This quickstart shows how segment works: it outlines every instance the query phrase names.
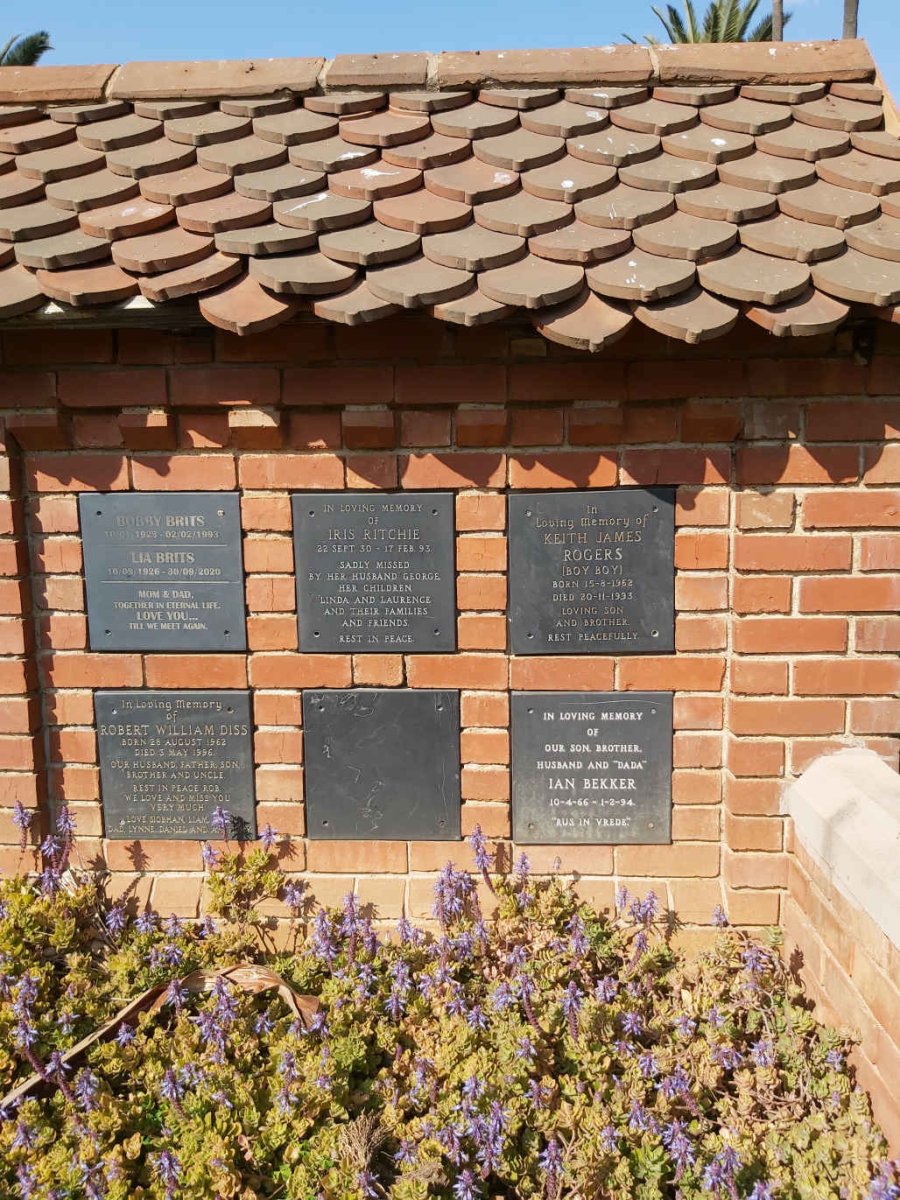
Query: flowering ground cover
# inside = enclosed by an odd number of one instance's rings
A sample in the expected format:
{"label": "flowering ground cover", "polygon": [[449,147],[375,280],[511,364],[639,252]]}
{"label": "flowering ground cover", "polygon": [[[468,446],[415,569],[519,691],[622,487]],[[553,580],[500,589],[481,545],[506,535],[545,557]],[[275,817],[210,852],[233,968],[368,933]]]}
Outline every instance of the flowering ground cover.
{"label": "flowering ground cover", "polygon": [[[510,875],[497,874],[481,834],[473,835],[474,874],[447,866],[435,887],[433,932],[401,922],[388,937],[350,896],[338,910],[324,910],[276,868],[277,837],[267,829],[261,848],[206,853],[215,915],[193,923],[108,902],[102,877],[70,867],[72,825],[64,809],[57,833],[43,844],[46,868],[38,881],[15,877],[0,884],[0,1093],[37,1074],[32,1090],[5,1103],[0,1114],[0,1196],[35,1200],[283,1197],[287,1200],[496,1200],[517,1197],[563,1200],[899,1200],[900,1176],[851,1073],[845,1036],[817,1024],[779,951],[777,932],[760,942],[728,927],[723,913],[713,949],[689,960],[670,945],[672,922],[652,894],[640,899],[620,892],[612,917],[595,912],[563,879],[533,879],[523,857]],[[191,992],[183,981],[194,971],[263,962],[298,992],[318,998],[311,1018],[298,1015],[276,991],[250,995],[218,975],[207,992]],[[70,1062],[65,1052],[152,985],[164,985],[164,1005],[118,1024]],[[257,904],[278,894],[293,915],[293,940],[287,949],[270,943]]]}

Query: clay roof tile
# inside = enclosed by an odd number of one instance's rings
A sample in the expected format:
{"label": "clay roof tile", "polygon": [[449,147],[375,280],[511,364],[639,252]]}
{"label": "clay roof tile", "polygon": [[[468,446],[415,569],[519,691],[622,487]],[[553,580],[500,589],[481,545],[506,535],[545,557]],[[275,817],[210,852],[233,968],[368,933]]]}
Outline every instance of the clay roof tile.
{"label": "clay roof tile", "polygon": [[718,220],[712,221],[681,212],[677,212],[663,220],[637,228],[633,234],[635,245],[649,253],[699,262],[719,256],[731,247],[737,239],[739,229],[730,223]]}
{"label": "clay roof tile", "polygon": [[273,295],[248,276],[243,276],[220,290],[201,298],[199,304],[200,310],[206,320],[219,328],[242,336],[264,331],[286,321],[298,311],[299,304],[292,299]]}
{"label": "clay roof tile", "polygon": [[513,307],[493,300],[474,286],[471,290],[461,296],[436,304],[431,310],[433,315],[438,319],[467,327],[471,327],[491,322],[509,316],[515,311]]}
{"label": "clay roof tile", "polygon": [[660,333],[694,344],[722,335],[732,328],[738,317],[740,308],[710,295],[697,285],[674,296],[649,304],[638,304],[634,311],[638,320]]}
{"label": "clay roof tile", "polygon": [[139,184],[130,178],[117,175],[108,170],[102,170],[48,184],[46,188],[47,199],[57,207],[79,212],[123,202],[139,194]]}
{"label": "clay roof tile", "polygon": [[813,282],[818,289],[844,301],[872,304],[881,307],[900,303],[900,261],[874,257],[849,247],[844,253],[813,265],[812,270]]}
{"label": "clay roof tile", "polygon": [[534,309],[544,308],[564,302],[580,292],[584,286],[584,271],[581,265],[555,262],[530,254],[508,265],[479,273],[478,288],[496,302]]}
{"label": "clay roof tile", "polygon": [[236,176],[233,181],[234,190],[241,195],[260,200],[273,201],[301,196],[323,190],[326,186],[326,177],[324,173],[306,170],[288,163],[275,167]]}
{"label": "clay roof tile", "polygon": [[232,192],[222,196],[179,207],[176,214],[178,222],[184,229],[201,234],[214,234],[227,230],[255,225],[266,222],[272,215],[272,205],[267,202],[257,200]]}
{"label": "clay roof tile", "polygon": [[327,114],[321,114],[304,107],[293,107],[282,112],[260,116],[253,119],[253,132],[262,139],[287,146],[320,140],[338,134],[339,124],[337,118]]}
{"label": "clay roof tile", "polygon": [[849,227],[844,234],[847,244],[854,249],[871,256],[896,262],[900,261],[900,219],[883,214],[873,222]]}
{"label": "clay roof tile", "polygon": [[385,161],[395,165],[424,170],[449,165],[467,158],[471,156],[471,143],[463,139],[449,138],[441,134],[434,133],[417,142],[383,148],[382,157]]}
{"label": "clay roof tile", "polygon": [[738,247],[722,257],[701,264],[698,268],[699,281],[706,290],[729,299],[766,305],[777,305],[797,297],[807,290],[810,278],[809,267],[795,260],[781,259],[774,262],[768,257],[744,247]]}
{"label": "clay roof tile", "polygon": [[549,106],[520,113],[520,123],[522,128],[535,133],[564,138],[585,134],[605,127],[609,121],[608,113],[602,108],[575,104],[567,100],[561,100]]}
{"label": "clay roof tile", "polygon": [[577,220],[563,228],[529,238],[528,247],[533,255],[559,262],[579,263],[585,265],[602,261],[627,250],[631,243],[631,236],[627,231],[598,227]]}
{"label": "clay roof tile", "polygon": [[18,265],[12,265],[0,268],[0,317],[7,318],[21,316],[42,306],[47,301],[43,291],[33,273]]}
{"label": "clay roof tile", "polygon": [[348,142],[365,146],[386,147],[420,141],[431,133],[431,124],[427,115],[395,112],[390,110],[354,120],[343,120],[340,125],[341,136]]}
{"label": "clay roof tile", "polygon": [[336,135],[322,139],[293,145],[289,149],[289,162],[305,169],[328,173],[336,173],[361,167],[376,161],[379,157],[378,148],[355,145]]}
{"label": "clay roof tile", "polygon": [[712,186],[690,191],[683,191],[676,196],[676,206],[680,211],[707,219],[728,221],[734,223],[758,220],[773,213],[778,206],[774,196],[725,183],[718,183]]}
{"label": "clay roof tile", "polygon": [[224,231],[215,235],[215,245],[218,250],[229,255],[265,256],[275,254],[294,252],[315,247],[317,242],[316,234],[312,231],[291,228],[273,221],[265,224]]}
{"label": "clay roof tile", "polygon": [[15,248],[15,258],[21,265],[34,269],[55,270],[78,265],[82,265],[108,258],[110,254],[109,242],[104,238],[93,237],[80,230],[73,230],[48,238],[18,243]]}
{"label": "clay roof tile", "polygon": [[617,177],[616,169],[600,164],[596,164],[567,155],[553,163],[526,172],[521,178],[521,184],[525,191],[539,197],[572,203],[600,194],[616,185]]}
{"label": "clay roof tile", "polygon": [[603,296],[621,300],[649,302],[677,294],[692,286],[696,278],[696,271],[693,264],[679,259],[660,257],[633,247],[622,255],[590,268],[586,273],[587,282],[591,289]]}
{"label": "clay roof tile", "polygon": [[792,106],[792,111],[797,121],[808,125],[848,132],[860,130],[877,129],[882,124],[883,114],[881,104],[866,104],[840,98],[829,94],[821,99]]}
{"label": "clay roof tile", "polygon": [[533,319],[536,328],[550,340],[574,349],[586,350],[595,353],[623,336],[634,320],[629,309],[610,303],[584,288],[576,297],[564,304],[535,315]]}
{"label": "clay roof tile", "polygon": [[266,170],[284,164],[287,159],[287,148],[252,135],[229,141],[199,148],[197,152],[197,160],[200,166],[207,170],[232,176]]}
{"label": "clay roof tile", "polygon": [[557,229],[573,220],[571,205],[555,201],[542,199],[521,191],[505,198],[480,204],[474,210],[475,221],[484,227],[495,231],[527,237]]}
{"label": "clay roof tile", "polygon": [[829,257],[841,252],[845,244],[844,235],[836,230],[798,220],[779,212],[763,220],[752,221],[741,227],[740,236],[742,244],[760,253],[780,258],[795,259],[802,262],[810,262]]}
{"label": "clay roof tile", "polygon": [[848,306],[810,287],[798,297],[774,306],[750,305],[744,310],[747,318],[776,336],[813,336],[832,332],[846,319],[850,311]]}
{"label": "clay roof tile", "polygon": [[782,212],[801,220],[842,229],[851,225],[865,223],[877,217],[879,209],[878,201],[865,194],[819,180],[809,186],[785,192],[779,196],[779,205]]}
{"label": "clay roof tile", "polygon": [[878,196],[900,190],[900,163],[867,154],[859,150],[852,150],[846,154],[817,163],[817,173],[822,180],[845,188]]}
{"label": "clay roof tile", "polygon": [[340,196],[328,191],[321,191],[297,198],[276,202],[273,208],[273,214],[276,221],[294,228],[321,230],[341,229],[359,224],[371,215],[371,205],[369,201]]}
{"label": "clay roof tile", "polygon": [[641,225],[661,220],[674,211],[674,201],[670,193],[634,188],[621,183],[599,195],[579,203],[576,207],[577,216],[587,223],[607,228],[634,229]]}
{"label": "clay roof tile", "polygon": [[473,281],[473,275],[467,271],[440,265],[423,256],[418,256],[400,264],[377,268],[367,274],[370,290],[382,299],[404,308],[411,308],[435,305],[460,297],[468,291]]}
{"label": "clay roof tile", "polygon": [[80,266],[62,270],[47,271],[41,270],[36,272],[35,279],[45,294],[55,299],[76,307],[115,302],[127,299],[139,293],[137,281],[111,262],[102,265]]}
{"label": "clay roof tile", "polygon": [[315,251],[306,252],[262,258],[252,258],[249,263],[249,276],[265,287],[279,294],[304,295],[325,295],[344,290],[356,277],[356,271]]}
{"label": "clay roof tile", "polygon": [[185,230],[177,225],[161,231],[119,240],[112,245],[112,257],[115,264],[125,270],[140,274],[148,274],[166,272],[195,263],[207,256],[213,248],[212,239]]}
{"label": "clay roof tile", "polygon": [[478,272],[509,264],[523,257],[527,252],[526,240],[521,236],[502,233],[475,225],[463,230],[424,237],[422,247],[425,256],[437,264],[471,272]]}
{"label": "clay roof tile", "polygon": [[506,169],[493,167],[473,158],[424,172],[424,182],[427,189],[435,194],[472,205],[508,196],[519,190],[519,177],[517,173]]}
{"label": "clay roof tile", "polygon": [[337,262],[366,267],[400,261],[416,255],[420,249],[420,238],[417,234],[387,226],[375,220],[357,226],[320,235],[318,242],[322,254]]}
{"label": "clay roof tile", "polygon": [[450,231],[469,224],[472,217],[470,206],[437,195],[424,189],[380,200],[374,204],[374,215],[382,224],[393,228],[423,235]]}
{"label": "clay roof tile", "polygon": [[89,210],[80,214],[79,223],[81,231],[91,236],[101,237],[110,241],[142,235],[172,224],[175,216],[174,206],[162,205],[141,197],[136,197],[120,204]]}
{"label": "clay roof tile", "polygon": [[208,171],[197,165],[187,167],[152,175],[141,180],[140,191],[145,198],[160,204],[184,205],[226,194],[233,189],[229,178],[220,174]]}
{"label": "clay roof tile", "polygon": [[849,138],[843,131],[806,125],[798,121],[793,122],[779,129],[760,136],[755,140],[758,149],[770,155],[813,162],[825,157],[843,154],[849,147]]}
{"label": "clay roof tile", "polygon": [[619,167],[654,157],[660,151],[660,139],[655,135],[629,131],[615,127],[610,127],[603,130],[567,140],[567,146],[569,153],[576,157],[590,161]]}
{"label": "clay roof tile", "polygon": [[141,179],[151,175],[161,174],[189,167],[196,161],[196,153],[192,147],[177,144],[164,137],[148,142],[110,152],[106,157],[106,164],[113,173],[130,176],[135,179]]}
{"label": "clay roof tile", "polygon": [[146,299],[159,303],[206,292],[219,287],[243,273],[244,267],[239,258],[220,253],[212,253],[194,263],[176,269],[140,279],[139,283],[140,291]]}
{"label": "clay roof tile", "polygon": [[400,312],[398,307],[379,298],[371,290],[365,280],[361,280],[343,292],[315,301],[313,305],[313,312],[320,318],[351,326],[370,322]]}

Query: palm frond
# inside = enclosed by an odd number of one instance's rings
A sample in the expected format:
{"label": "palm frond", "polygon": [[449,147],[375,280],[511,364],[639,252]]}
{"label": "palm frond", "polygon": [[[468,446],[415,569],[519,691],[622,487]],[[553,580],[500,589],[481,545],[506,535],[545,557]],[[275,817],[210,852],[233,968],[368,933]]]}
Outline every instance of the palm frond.
{"label": "palm frond", "polygon": [[[710,0],[700,20],[694,7],[694,0],[684,0],[684,15],[671,3],[666,4],[665,13],[655,6],[651,9],[662,25],[671,43],[771,41],[773,29],[771,14],[762,18],[751,28],[761,0]],[[657,39],[646,34],[644,40],[651,45],[659,44]],[[785,11],[783,22],[786,27],[792,15]],[[624,34],[628,42],[636,45],[636,39]]]}
{"label": "palm frond", "polygon": [[49,32],[45,31],[39,31],[22,37],[14,37],[8,41],[0,55],[0,66],[28,66],[35,65],[45,53],[52,49]]}

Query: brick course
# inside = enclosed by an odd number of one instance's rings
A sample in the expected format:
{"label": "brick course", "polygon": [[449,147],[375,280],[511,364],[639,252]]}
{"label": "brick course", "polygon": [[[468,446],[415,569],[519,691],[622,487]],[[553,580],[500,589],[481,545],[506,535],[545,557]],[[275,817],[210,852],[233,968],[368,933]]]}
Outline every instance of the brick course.
{"label": "brick course", "polygon": [[[465,847],[411,843],[338,846],[304,841],[301,688],[357,686],[461,688],[464,831],[480,823],[509,863],[509,688],[675,690],[674,846],[535,848],[535,868],[575,871],[585,892],[606,903],[617,880],[656,885],[689,923],[704,924],[719,901],[744,925],[778,921],[789,871],[779,800],[786,781],[818,754],[861,743],[896,762],[897,537],[900,509],[895,446],[900,356],[900,329],[882,324],[872,365],[857,365],[839,336],[796,340],[780,358],[771,338],[750,325],[710,346],[677,349],[640,327],[593,359],[553,346],[521,324],[452,329],[412,316],[356,328],[301,324],[244,339],[211,330],[7,331],[0,350],[0,627],[0,809],[21,801],[42,811],[28,842],[38,839],[51,804],[72,804],[88,858],[101,852],[123,888],[137,869],[120,842],[103,842],[91,693],[95,687],[252,687],[259,817],[290,837],[290,870],[307,873],[322,899],[354,886],[386,916],[427,911],[433,874],[449,856],[467,860]],[[658,484],[677,486],[676,655],[519,659],[508,654],[504,617],[507,587],[505,490]],[[342,488],[456,489],[458,654],[316,655],[297,652],[290,492]],[[75,491],[237,488],[241,491],[249,649],[239,655],[99,654],[88,651]],[[195,913],[202,897],[196,852],[153,846],[154,900],[167,910]],[[20,861],[10,820],[0,822],[5,870]]]}

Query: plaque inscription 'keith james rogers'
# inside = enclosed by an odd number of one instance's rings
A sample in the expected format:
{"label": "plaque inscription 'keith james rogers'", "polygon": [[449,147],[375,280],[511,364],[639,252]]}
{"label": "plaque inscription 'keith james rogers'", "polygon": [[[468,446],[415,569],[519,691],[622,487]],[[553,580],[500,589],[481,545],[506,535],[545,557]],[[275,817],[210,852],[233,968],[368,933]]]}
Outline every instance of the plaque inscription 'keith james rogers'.
{"label": "plaque inscription 'keith james rogers'", "polygon": [[512,494],[509,498],[509,530],[510,642],[514,654],[580,654],[665,653],[674,652],[674,489],[626,487],[606,490]]}
{"label": "plaque inscription 'keith james rogers'", "polygon": [[424,652],[456,649],[456,611],[454,497],[448,493],[396,493],[344,492],[293,495],[294,540],[300,652]]}

